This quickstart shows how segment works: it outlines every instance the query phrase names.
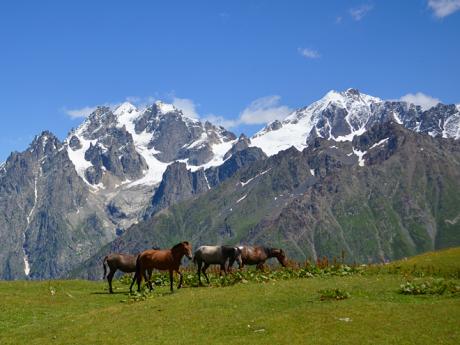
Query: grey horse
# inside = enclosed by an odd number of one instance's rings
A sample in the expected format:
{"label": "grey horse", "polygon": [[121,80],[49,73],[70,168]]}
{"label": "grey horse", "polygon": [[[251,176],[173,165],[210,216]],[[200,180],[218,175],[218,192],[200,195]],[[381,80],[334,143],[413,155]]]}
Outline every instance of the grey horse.
{"label": "grey horse", "polygon": [[197,271],[199,283],[201,286],[201,272],[205,277],[209,285],[209,280],[206,271],[208,267],[212,264],[220,265],[220,276],[223,270],[226,274],[228,269],[227,262],[232,262],[237,261],[241,269],[242,262],[241,257],[241,252],[238,247],[228,246],[200,246],[195,252],[193,260],[198,267]]}

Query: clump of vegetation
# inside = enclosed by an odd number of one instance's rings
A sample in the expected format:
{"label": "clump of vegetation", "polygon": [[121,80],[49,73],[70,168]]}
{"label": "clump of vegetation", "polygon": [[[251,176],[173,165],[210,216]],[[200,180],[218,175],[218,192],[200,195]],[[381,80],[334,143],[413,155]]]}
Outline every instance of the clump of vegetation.
{"label": "clump of vegetation", "polygon": [[351,296],[349,292],[346,291],[338,288],[332,288],[328,289],[325,289],[317,291],[320,295],[320,299],[321,301],[330,300],[343,300],[348,298]]}
{"label": "clump of vegetation", "polygon": [[[302,267],[301,266],[271,269],[267,268],[262,271],[253,269],[241,270],[235,270],[229,274],[220,276],[218,268],[209,268],[208,274],[210,281],[210,285],[217,287],[231,286],[236,284],[252,282],[261,283],[273,282],[283,280],[308,278],[334,276],[345,276],[359,274],[363,271],[363,268],[358,266],[350,266],[342,264],[336,264],[331,266],[322,264],[322,266],[306,264]],[[195,287],[199,286],[198,278],[194,268],[183,269],[183,286],[188,287]],[[151,281],[157,286],[169,286],[169,273],[156,272],[152,274]],[[125,275],[120,278],[120,282],[125,285],[131,285],[132,275]],[[205,277],[202,275],[202,283],[206,285]],[[174,282],[177,286],[177,275]]]}
{"label": "clump of vegetation", "polygon": [[460,285],[459,285],[453,281],[449,281],[441,278],[437,279],[430,278],[432,279],[415,279],[411,281],[407,281],[403,284],[400,285],[399,293],[409,295],[442,295],[446,293],[449,294],[460,294]]}
{"label": "clump of vegetation", "polygon": [[[144,301],[148,299],[148,298],[152,296],[151,292],[146,288],[145,288],[140,292],[135,291],[129,294],[129,298],[128,301],[131,302],[135,302]],[[122,301],[125,302],[126,302],[126,300]]]}

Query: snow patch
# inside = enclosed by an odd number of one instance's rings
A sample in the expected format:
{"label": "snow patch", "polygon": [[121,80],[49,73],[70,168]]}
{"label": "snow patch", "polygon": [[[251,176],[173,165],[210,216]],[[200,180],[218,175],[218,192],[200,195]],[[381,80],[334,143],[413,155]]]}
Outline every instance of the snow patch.
{"label": "snow patch", "polygon": [[379,142],[372,145],[369,149],[370,150],[381,145],[385,144],[389,139],[390,138],[386,138],[379,141]]}
{"label": "snow patch", "polygon": [[271,170],[271,168],[268,169],[262,172],[255,176],[256,177],[251,178],[245,182],[241,181],[240,182],[241,186],[243,186],[243,187],[248,184],[256,178],[261,176],[265,174]]}
{"label": "snow patch", "polygon": [[236,201],[236,205],[237,204],[244,200],[247,196],[247,194],[245,194],[245,195]]}
{"label": "snow patch", "polygon": [[365,166],[365,161],[363,157],[366,153],[367,155],[367,151],[360,151],[353,148],[353,152],[357,157],[358,155],[358,163],[361,167]]}
{"label": "snow patch", "polygon": [[25,275],[29,276],[30,272],[30,268],[29,259],[26,250],[26,237],[25,233],[29,226],[31,221],[31,218],[35,210],[38,198],[38,192],[37,183],[38,177],[35,177],[34,182],[34,202],[31,210],[26,218],[27,222],[27,226],[23,233],[23,243],[22,248],[23,252],[24,270]]}

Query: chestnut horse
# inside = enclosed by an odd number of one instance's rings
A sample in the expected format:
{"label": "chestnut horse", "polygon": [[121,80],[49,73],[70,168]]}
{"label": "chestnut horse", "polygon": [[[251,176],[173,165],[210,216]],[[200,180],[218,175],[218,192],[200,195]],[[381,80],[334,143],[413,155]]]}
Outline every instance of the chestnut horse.
{"label": "chestnut horse", "polygon": [[183,255],[186,256],[190,259],[192,259],[192,246],[189,242],[185,241],[177,244],[170,249],[164,250],[147,250],[138,255],[136,262],[136,270],[135,277],[137,280],[138,290],[139,292],[142,280],[144,278],[151,291],[153,288],[151,281],[145,274],[146,270],[156,269],[169,271],[170,283],[170,290],[173,291],[173,272],[175,271],[179,274],[180,278],[178,289],[182,287],[183,277],[179,269]]}
{"label": "chestnut horse", "polygon": [[[257,268],[262,270],[264,265],[265,261],[270,258],[276,257],[281,265],[286,268],[287,264],[287,257],[282,249],[274,248],[259,246],[240,246],[238,247],[241,251],[242,266],[247,265],[257,265]],[[232,266],[235,260],[232,260],[228,265]]]}

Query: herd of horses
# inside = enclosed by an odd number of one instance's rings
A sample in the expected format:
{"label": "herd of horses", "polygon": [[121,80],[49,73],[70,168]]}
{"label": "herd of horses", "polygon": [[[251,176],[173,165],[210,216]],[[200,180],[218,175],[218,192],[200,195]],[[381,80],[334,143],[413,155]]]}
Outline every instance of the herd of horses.
{"label": "herd of horses", "polygon": [[[130,292],[135,282],[137,282],[138,291],[140,291],[142,281],[145,281],[150,290],[154,289],[151,280],[151,277],[153,269],[164,271],[169,271],[170,285],[170,290],[173,291],[173,275],[175,271],[180,277],[177,289],[182,287],[183,277],[179,269],[184,256],[193,261],[197,266],[197,271],[199,284],[202,285],[201,278],[201,272],[209,285],[209,280],[206,271],[210,265],[220,265],[220,276],[223,272],[226,274],[236,261],[240,270],[245,265],[257,265],[257,269],[262,269],[267,259],[275,257],[284,268],[287,264],[287,257],[282,249],[259,246],[200,246],[192,257],[192,246],[188,241],[183,241],[168,249],[161,249],[157,248],[146,250],[137,255],[131,255],[116,253],[109,254],[103,259],[104,279],[107,276],[109,287],[109,292],[113,294],[112,284],[112,280],[117,270],[127,273],[135,272],[130,287]],[[110,269],[107,275],[107,265]]]}

